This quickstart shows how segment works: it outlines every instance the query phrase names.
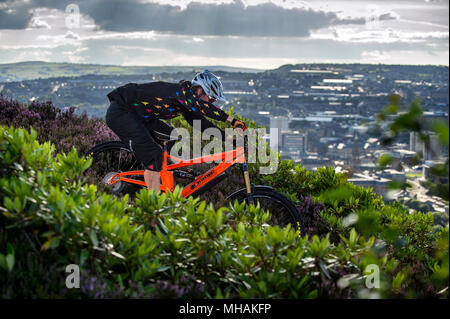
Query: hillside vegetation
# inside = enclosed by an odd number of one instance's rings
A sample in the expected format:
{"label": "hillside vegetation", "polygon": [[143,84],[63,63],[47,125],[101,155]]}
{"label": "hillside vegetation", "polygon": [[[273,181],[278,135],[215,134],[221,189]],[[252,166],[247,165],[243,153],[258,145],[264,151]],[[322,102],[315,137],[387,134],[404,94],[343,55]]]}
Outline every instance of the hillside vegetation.
{"label": "hillside vegetation", "polygon": [[[89,148],[99,142],[116,138],[102,121],[74,115],[72,110],[60,111],[49,102],[25,105],[0,98],[0,291],[2,298],[135,298],[448,298],[448,227],[433,230],[433,215],[419,212],[412,214],[398,202],[387,204],[369,190],[346,183],[346,176],[335,172],[333,168],[323,168],[313,173],[291,162],[281,161],[277,173],[272,175],[258,175],[255,164],[250,167],[254,183],[271,186],[290,197],[297,205],[305,221],[307,235],[301,237],[290,227],[284,229],[268,225],[271,215],[257,208],[235,203],[219,208],[199,199],[181,198],[179,187],[172,193],[158,195],[143,189],[136,193],[118,198],[99,191],[95,185],[88,184],[82,173],[90,167],[92,161],[81,156]],[[75,263],[81,267],[81,289],[67,289],[65,285],[65,267]],[[377,281],[372,279],[374,267],[379,269],[379,286],[372,288]],[[219,184],[217,194],[225,190]]]}
{"label": "hillside vegetation", "polygon": [[[194,69],[204,69],[204,67],[198,66],[181,66],[177,67],[167,66],[163,67],[153,66],[124,66],[110,65],[90,64],[60,63],[37,61],[24,62],[4,64],[0,64],[0,82],[21,81],[23,80],[67,76],[80,76],[89,74],[104,75],[124,75],[151,74],[167,72],[191,71]],[[260,70],[220,66],[209,66],[210,71],[218,69],[233,72],[255,72]]]}

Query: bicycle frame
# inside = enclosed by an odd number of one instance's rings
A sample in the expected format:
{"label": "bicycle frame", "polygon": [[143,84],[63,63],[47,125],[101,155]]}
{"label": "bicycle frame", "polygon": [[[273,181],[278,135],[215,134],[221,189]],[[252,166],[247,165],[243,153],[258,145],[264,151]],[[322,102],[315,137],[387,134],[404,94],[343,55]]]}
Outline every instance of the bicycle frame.
{"label": "bicycle frame", "polygon": [[[189,160],[185,160],[171,156],[167,153],[166,142],[164,142],[164,148],[162,169],[160,173],[161,179],[161,185],[160,189],[162,192],[173,191],[174,187],[174,183],[173,170],[184,167],[192,166],[203,163],[207,163],[222,160],[220,163],[201,175],[197,176],[190,184],[183,188],[182,193],[184,197],[200,193],[200,190],[217,178],[229,168],[233,165],[239,163],[243,170],[247,193],[251,197],[251,191],[250,180],[248,172],[248,167],[246,163],[245,152],[248,140],[244,137],[244,147],[238,147],[230,151],[218,153]],[[132,179],[125,176],[136,175],[144,175],[144,170],[139,170],[135,171],[131,171],[118,173],[111,178],[109,182],[112,185],[119,181],[146,186],[144,181]],[[166,164],[169,157],[177,163],[169,165]]]}

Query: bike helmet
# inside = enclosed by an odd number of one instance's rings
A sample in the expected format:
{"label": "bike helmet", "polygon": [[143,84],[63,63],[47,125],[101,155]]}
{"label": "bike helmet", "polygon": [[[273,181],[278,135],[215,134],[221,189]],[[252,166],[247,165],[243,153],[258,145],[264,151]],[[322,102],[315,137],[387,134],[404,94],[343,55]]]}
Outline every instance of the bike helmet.
{"label": "bike helmet", "polygon": [[214,74],[207,70],[203,72],[199,73],[195,76],[191,82],[195,86],[201,86],[207,96],[214,98],[220,102],[226,102],[226,99],[224,95],[223,87],[220,81]]}

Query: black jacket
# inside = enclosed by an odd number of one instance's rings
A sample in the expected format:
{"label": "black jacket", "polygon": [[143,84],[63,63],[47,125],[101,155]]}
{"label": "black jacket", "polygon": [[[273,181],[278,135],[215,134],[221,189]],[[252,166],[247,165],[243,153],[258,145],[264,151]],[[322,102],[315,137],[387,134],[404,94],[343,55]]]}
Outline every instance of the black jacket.
{"label": "black jacket", "polygon": [[182,114],[191,124],[194,119],[202,120],[202,130],[211,127],[215,127],[212,123],[206,120],[204,116],[217,120],[225,122],[228,116],[226,113],[211,103],[201,100],[194,91],[191,82],[187,81],[180,81],[180,83],[171,83],[159,81],[158,82],[144,83],[143,84],[129,83],[115,89],[107,95],[110,101],[115,100],[120,106],[129,111],[136,113],[144,122],[153,119],[170,119]]}

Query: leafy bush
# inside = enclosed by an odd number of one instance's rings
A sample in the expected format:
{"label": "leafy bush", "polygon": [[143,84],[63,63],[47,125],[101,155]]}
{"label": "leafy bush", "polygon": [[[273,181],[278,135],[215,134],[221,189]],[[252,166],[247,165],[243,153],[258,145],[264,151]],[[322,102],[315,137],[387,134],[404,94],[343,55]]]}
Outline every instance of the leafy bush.
{"label": "leafy bush", "polygon": [[[353,287],[354,283],[346,285],[338,284],[343,276],[354,275],[356,282],[363,281],[364,265],[370,262],[379,264],[387,276],[385,288],[379,290],[380,296],[390,296],[390,278],[392,263],[386,262],[387,256],[374,257],[375,238],[364,239],[353,230],[336,245],[326,236],[299,237],[290,227],[283,229],[266,225],[269,215],[254,207],[237,204],[215,210],[213,206],[192,198],[182,198],[178,187],[173,193],[159,195],[143,190],[137,194],[136,205],[130,207],[127,196],[121,199],[96,192],[96,186],[84,184],[78,173],[90,166],[90,160],[79,158],[75,149],[52,158],[54,147],[51,143],[38,144],[34,129],[29,133],[21,129],[0,127],[1,152],[0,165],[3,174],[0,180],[2,235],[0,245],[0,251],[4,252],[6,247],[14,247],[15,266],[0,271],[5,273],[0,277],[3,297],[50,297],[193,297],[303,298],[326,297],[358,297],[358,289]],[[64,267],[72,263],[80,265],[83,289],[71,290],[64,287]],[[36,278],[36,266],[41,269]]]}
{"label": "leafy bush", "polygon": [[[223,207],[223,196],[242,181],[238,171],[232,171],[231,183],[223,184],[208,199],[215,207],[199,200],[181,198],[180,188],[169,194],[158,195],[143,189],[130,197],[116,198],[98,191],[96,186],[87,184],[81,175],[91,163],[79,157],[77,150],[83,152],[98,142],[114,138],[101,120],[82,119],[69,112],[61,112],[49,103],[35,103],[29,106],[33,112],[18,116],[15,112],[23,106],[0,99],[0,120],[16,127],[37,127],[29,132],[11,127],[1,127],[0,136],[0,271],[6,275],[0,277],[1,294],[5,297],[75,297],[98,298],[150,297],[199,298],[245,297],[254,298],[311,298],[320,297],[341,298],[444,297],[448,295],[448,226],[436,232],[433,228],[433,216],[418,212],[411,214],[399,203],[386,204],[369,189],[346,183],[346,176],[335,172],[333,168],[321,168],[313,173],[290,161],[280,161],[276,175],[259,175],[258,163],[249,165],[253,183],[271,186],[290,197],[297,205],[304,218],[308,236],[300,238],[291,228],[283,229],[266,225],[270,216],[258,208],[236,204]],[[64,267],[72,263],[80,265],[82,272],[81,290],[66,289]],[[369,290],[363,285],[368,272],[366,267],[372,264],[380,266],[381,288]],[[65,130],[50,131],[64,124]],[[74,140],[68,137],[75,132],[79,135]],[[68,144],[59,143],[64,137]]]}

